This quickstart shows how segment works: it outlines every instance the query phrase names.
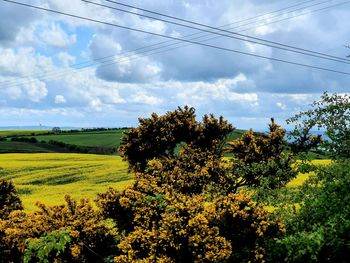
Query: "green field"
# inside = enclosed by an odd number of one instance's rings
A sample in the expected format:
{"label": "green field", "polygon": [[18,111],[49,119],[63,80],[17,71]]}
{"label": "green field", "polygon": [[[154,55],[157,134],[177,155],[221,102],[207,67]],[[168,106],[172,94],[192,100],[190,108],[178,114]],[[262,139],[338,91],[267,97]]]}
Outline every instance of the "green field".
{"label": "green field", "polygon": [[[126,129],[116,129],[118,130],[95,131],[87,131],[71,132],[56,134],[44,134],[40,135],[40,133],[47,133],[48,131],[9,131],[0,131],[0,136],[8,136],[7,141],[3,142],[0,142],[0,153],[36,153],[59,152],[57,153],[65,152],[69,152],[69,150],[48,144],[49,141],[57,141],[72,145],[76,145],[82,147],[91,147],[112,148],[117,149],[120,144],[123,135]],[[32,137],[36,138],[39,143],[16,142],[10,141],[13,136],[19,137],[32,138]],[[244,130],[237,129],[229,136],[228,140],[238,139],[243,134]],[[44,141],[47,143],[40,143],[40,142]],[[31,136],[34,132],[34,136]]]}
{"label": "green field", "polygon": [[0,141],[0,153],[48,153],[61,152],[65,152],[65,151],[58,147],[51,145],[39,143],[16,142],[7,141]]}
{"label": "green field", "polygon": [[45,130],[0,130],[0,136],[8,136],[25,135],[30,135],[35,134],[46,133],[49,131]]}
{"label": "green field", "polygon": [[76,198],[87,198],[94,199],[97,193],[106,191],[107,188],[111,186],[118,189],[122,189],[132,182],[132,176],[127,173],[127,167],[120,157],[116,156],[81,154],[70,154],[50,153],[34,154],[0,154],[0,179],[12,180],[15,184],[23,201],[26,210],[31,211],[35,209],[35,202],[39,200],[49,205],[60,204],[64,202],[64,195],[69,194]]}
{"label": "green field", "polygon": [[[38,141],[42,141],[42,140],[46,141],[53,140],[63,142],[69,144],[74,144],[79,146],[102,147],[118,147],[125,130],[114,130],[112,131],[90,132],[83,132],[67,134],[48,135],[44,135],[34,136]],[[231,140],[239,138],[243,134],[244,130],[237,130],[230,134],[228,139]]]}
{"label": "green field", "polygon": [[120,143],[121,138],[125,130],[116,130],[114,131],[92,132],[83,132],[67,134],[48,135],[44,135],[34,136],[38,141],[49,141],[51,140],[63,142],[68,144],[72,144],[80,146],[103,147],[118,147]]}

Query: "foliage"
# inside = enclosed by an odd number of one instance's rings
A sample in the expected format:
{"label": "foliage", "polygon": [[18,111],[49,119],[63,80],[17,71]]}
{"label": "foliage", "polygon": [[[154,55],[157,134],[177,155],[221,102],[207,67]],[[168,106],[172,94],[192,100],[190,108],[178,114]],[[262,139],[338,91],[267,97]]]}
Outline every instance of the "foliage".
{"label": "foliage", "polygon": [[346,95],[328,94],[326,91],[321,97],[321,101],[316,101],[311,105],[312,109],[302,112],[287,120],[290,123],[296,123],[294,134],[306,134],[311,129],[315,127],[319,129],[325,129],[325,133],[329,139],[324,140],[324,146],[333,154],[333,158],[350,158],[350,96],[345,94]]}
{"label": "foliage", "polygon": [[36,242],[32,240],[29,241],[26,249],[24,255],[24,263],[37,262],[41,262],[45,263],[54,262],[54,259],[60,258],[60,256],[64,253],[67,248],[66,247],[71,241],[71,239],[68,231],[64,230],[56,232],[50,232],[45,234]]}
{"label": "foliage", "polygon": [[349,191],[350,185],[350,163],[347,159],[347,161],[335,163],[328,167],[323,167],[303,185],[300,195],[304,197],[300,210],[288,215],[285,219],[287,226],[287,236],[277,241],[271,250],[272,258],[277,261],[283,260],[287,262],[347,262],[350,251],[350,195]]}
{"label": "foliage", "polygon": [[94,210],[91,204],[88,200],[83,199],[78,202],[66,195],[66,204],[58,206],[48,207],[42,204],[38,203],[39,210],[29,214],[22,211],[16,211],[10,214],[9,218],[0,222],[0,242],[6,248],[2,250],[2,259],[15,262],[22,262],[26,249],[33,250],[32,242],[44,242],[43,237],[49,233],[66,230],[69,234],[70,241],[63,253],[59,254],[58,259],[68,262],[102,262],[104,257],[112,255],[116,251],[115,247],[116,243],[116,234],[112,227],[104,222],[98,212]]}
{"label": "foliage", "polygon": [[271,189],[282,187],[297,175],[297,170],[292,168],[293,162],[294,164],[293,153],[287,153],[287,144],[285,140],[285,135],[286,131],[275,123],[272,118],[269,127],[269,132],[266,134],[255,134],[252,129],[243,134],[241,138],[228,143],[227,152],[231,153],[235,156],[231,161],[231,171],[234,183],[232,187],[236,189],[242,186],[251,186],[256,187],[263,186],[264,188]]}
{"label": "foliage", "polygon": [[7,219],[12,211],[17,210],[22,210],[23,208],[22,203],[18,195],[14,185],[11,181],[0,180],[0,220],[3,219]]}

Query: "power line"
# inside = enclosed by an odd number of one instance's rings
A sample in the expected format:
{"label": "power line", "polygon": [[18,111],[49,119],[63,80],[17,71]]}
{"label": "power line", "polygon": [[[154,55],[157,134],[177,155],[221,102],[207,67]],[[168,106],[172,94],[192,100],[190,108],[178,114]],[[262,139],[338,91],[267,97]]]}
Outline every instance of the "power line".
{"label": "power line", "polygon": [[[249,36],[250,35],[239,34],[239,32],[235,32],[211,26],[206,24],[200,23],[190,20],[180,18],[173,16],[168,15],[158,12],[154,12],[154,11],[142,8],[132,5],[122,3],[117,1],[109,0],[104,0],[104,1],[127,7],[146,12],[173,19],[189,23],[216,30],[233,34],[236,34],[243,37],[251,38],[255,40],[263,41],[268,43],[280,45],[282,46],[300,50],[308,52],[326,56],[347,61],[350,61],[350,60],[345,59],[343,58],[330,55],[320,52],[316,52],[312,50],[305,49],[289,45],[287,45],[273,41],[270,41],[265,39]],[[317,5],[333,1],[334,0],[329,0],[314,4],[314,6]],[[92,3],[97,5],[101,5],[92,1],[86,0],[80,0],[82,1]],[[141,14],[133,13],[133,14],[141,16]],[[121,10],[118,11],[126,12],[126,10],[123,11]],[[113,9],[115,8],[113,7],[108,7]],[[154,19],[159,20],[156,18],[151,18]]]}
{"label": "power line", "polygon": [[3,0],[3,1],[20,5],[54,13],[72,17],[106,25],[124,29],[137,32],[143,33],[175,40],[186,42],[190,43],[204,46],[235,53],[262,58],[275,61],[282,62],[289,64],[312,68],[332,72],[341,74],[350,75],[350,73],[326,68],[309,65],[297,62],[289,61],[281,59],[275,58],[271,58],[266,56],[254,54],[247,52],[217,46],[198,42],[161,34],[147,31],[126,26],[116,24],[95,19],[80,16],[59,11],[46,8],[23,3],[10,0]]}
{"label": "power line", "polygon": [[[267,13],[254,17],[243,20],[235,22],[239,23],[247,21],[267,15],[275,13],[282,10],[287,10],[293,7],[307,3],[315,1],[316,0],[310,0],[298,4]],[[112,62],[111,63],[105,64],[91,63],[80,68],[77,69],[80,70],[90,66],[99,65],[100,67],[112,65],[121,62],[126,61],[126,59],[122,60],[109,59],[100,63]],[[296,15],[282,19],[259,25],[262,26],[276,23],[277,22],[298,17],[302,15],[324,10],[334,6],[329,6],[320,9],[312,10],[309,12]],[[132,51],[124,52],[125,53],[130,53],[145,49],[150,47],[172,42],[172,40],[169,40],[161,42],[148,46],[139,48]],[[162,50],[159,52],[154,52],[146,55],[150,55],[162,53],[179,48],[189,46],[195,44],[188,43],[183,45],[173,48],[166,50]],[[154,48],[150,50],[146,50],[138,53],[143,54],[151,51],[160,49],[179,44],[182,41],[177,41],[177,43],[169,44],[165,46]],[[318,5],[321,3],[317,3],[311,5],[300,8],[278,15],[272,17],[277,17],[283,15]],[[199,32],[184,36],[187,37],[202,34],[202,36],[190,39],[192,40],[201,39],[201,38],[212,34],[208,34],[204,35],[201,32]],[[16,81],[6,81],[0,82],[0,84],[9,84],[22,85],[19,83],[15,80]],[[209,38],[202,41],[207,41],[221,37],[222,36],[217,36]],[[133,59],[137,59],[137,55],[133,54],[126,57],[133,57]],[[101,60],[109,58],[115,56],[107,56],[96,60]],[[91,62],[89,61],[81,63],[74,64],[76,66],[84,64]],[[56,74],[51,77],[59,77],[59,72],[52,72]],[[256,27],[252,27],[239,31],[242,32]],[[42,78],[46,76],[43,74],[36,78]],[[229,26],[235,23],[231,23],[221,27]],[[251,23],[241,25],[242,26],[253,24]],[[235,29],[241,26],[230,28],[231,29]],[[30,80],[27,82],[32,82],[35,80]],[[34,77],[32,76],[23,76],[26,77]],[[328,0],[324,2],[329,2]],[[255,23],[255,21],[252,22]],[[46,78],[47,81],[47,75]]]}
{"label": "power line", "polygon": [[[226,27],[231,25],[240,23],[252,20],[255,21],[248,23],[234,27],[228,29],[237,29],[243,26],[249,25],[257,22],[264,21],[255,19],[283,11],[309,3],[316,1],[317,0],[309,0],[307,1],[303,1],[299,3],[286,7],[270,12],[265,13],[257,16],[248,18],[221,26],[222,27]],[[96,65],[96,62],[91,64],[91,62],[98,61],[103,61],[100,63],[110,62],[115,60],[115,55],[106,56],[92,60],[87,61],[78,63],[71,65],[71,67],[75,67],[89,63],[89,64],[81,67],[80,69]],[[121,55],[128,53],[136,52],[141,50],[155,46],[158,46],[166,43],[173,42],[172,40],[165,41],[154,44],[148,46],[135,49],[135,50],[124,52]],[[311,5],[300,8],[294,10],[270,17],[270,19],[304,9],[315,6],[321,3],[317,3]],[[191,40],[201,39],[203,37],[211,35],[212,34],[205,34],[204,36],[202,32],[199,32],[184,36],[187,37],[198,35],[203,35],[195,38],[191,38]],[[39,77],[54,73],[56,74],[67,70],[61,70],[61,72],[56,72],[50,71],[41,73]],[[6,84],[17,83],[17,81],[2,81],[0,84]],[[26,75],[20,77],[25,78],[36,77],[36,75]],[[273,21],[268,23],[260,24],[260,26],[271,24],[275,23]],[[162,48],[178,44],[179,43],[175,43],[161,47]],[[219,37],[221,36],[217,36],[206,40],[203,41],[208,41]],[[186,44],[178,47],[179,48],[191,45],[193,44]],[[155,50],[153,49],[147,50],[139,53],[143,53]],[[251,27],[241,31],[240,32],[246,31],[250,29],[256,27]],[[161,53],[167,50],[159,52],[151,53],[154,54]],[[290,19],[297,16],[287,17]],[[111,65],[115,63],[110,63],[107,65]],[[331,0],[325,1],[326,2],[333,1]],[[175,48],[173,48],[169,50],[174,50]],[[106,61],[102,60],[109,59]],[[159,49],[158,47],[154,49]]]}
{"label": "power line", "polygon": [[161,37],[184,42],[209,47],[234,53],[242,54],[250,56],[257,57],[270,60],[299,66],[316,69],[331,72],[347,75],[350,75],[350,73],[333,69],[326,68],[314,66],[297,62],[284,60],[285,59],[273,58],[269,57],[236,50],[217,46],[213,45],[206,44],[195,41],[188,40],[180,38],[169,36],[147,31],[134,28],[128,27],[107,22],[85,17],[80,16],[59,11],[37,6],[32,5],[18,2],[10,0],[3,0],[3,1],[23,6],[29,7],[40,10],[54,13],[81,19],[88,21],[102,24],[116,27],[137,32],[144,33]]}
{"label": "power line", "polygon": [[[193,22],[192,21],[174,17],[175,16],[169,16],[173,19],[176,19],[181,21],[185,21],[188,23],[220,31],[221,32],[228,33],[231,35],[224,34],[209,30],[187,25],[176,22],[171,21],[142,14],[102,4],[97,3],[89,0],[80,0],[97,6],[109,8],[118,11],[134,15],[148,18],[184,27],[222,36],[261,45],[270,47],[275,48],[286,51],[300,54],[319,58],[333,61],[346,64],[350,64],[350,60],[343,58],[338,57],[315,51],[284,44],[272,41],[235,32],[207,25],[201,23]],[[138,10],[145,11],[146,9],[135,7],[137,6],[126,5]],[[163,15],[160,13],[147,10],[149,11],[146,11],[158,14],[156,15],[167,16],[169,15]],[[119,4],[119,2],[108,0],[104,0],[113,3]]]}

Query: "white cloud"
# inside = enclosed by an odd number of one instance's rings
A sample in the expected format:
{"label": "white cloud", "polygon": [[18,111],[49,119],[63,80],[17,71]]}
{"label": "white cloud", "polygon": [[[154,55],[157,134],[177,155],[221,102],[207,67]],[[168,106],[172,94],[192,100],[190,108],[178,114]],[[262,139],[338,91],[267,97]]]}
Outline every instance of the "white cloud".
{"label": "white cloud", "polygon": [[47,96],[48,92],[48,91],[44,82],[36,80],[32,80],[31,82],[23,85],[22,88],[26,93],[29,99],[30,100],[34,102],[38,102]]}
{"label": "white cloud", "polygon": [[53,23],[52,23],[49,29],[47,29],[43,32],[41,34],[41,39],[47,44],[53,47],[58,48],[63,48],[65,49],[69,47],[75,43],[77,39],[77,37],[75,34],[69,35],[63,30],[59,24]]}
{"label": "white cloud", "polygon": [[163,100],[157,97],[149,95],[144,91],[140,91],[142,92],[137,92],[137,93],[132,95],[132,99],[131,97],[130,102],[137,103],[145,104],[153,106],[155,105],[159,105]]}
{"label": "white cloud", "polygon": [[283,110],[287,109],[286,108],[286,105],[285,105],[281,102],[277,102],[276,105],[277,107]]}
{"label": "white cloud", "polygon": [[[44,72],[55,69],[52,62],[51,58],[46,57],[39,54],[36,54],[34,48],[20,48],[16,50],[8,48],[4,49],[0,48],[1,59],[0,60],[0,77],[11,76],[15,77],[26,76]],[[23,80],[15,79],[17,83],[17,81],[21,82]]]}
{"label": "white cloud", "polygon": [[66,100],[64,96],[62,95],[56,95],[55,98],[55,104],[61,104],[66,103]]}
{"label": "white cloud", "polygon": [[243,93],[235,92],[234,89],[241,85],[245,83],[249,83],[249,81],[244,74],[240,73],[236,77],[229,79],[220,79],[213,83],[207,82],[193,82],[184,84],[178,83],[176,84],[181,87],[178,93],[177,97],[181,99],[190,103],[197,103],[201,104],[206,103],[213,100],[226,101],[231,101],[240,103],[245,104],[247,103],[252,106],[256,106],[258,102],[258,94],[254,93]]}
{"label": "white cloud", "polygon": [[[43,12],[33,12],[29,9],[3,3],[0,9],[0,108],[13,108],[13,114],[9,117],[0,116],[2,122],[13,122],[17,113],[19,122],[37,122],[42,119],[66,122],[72,121],[70,112],[76,112],[74,121],[93,125],[99,123],[109,126],[117,125],[122,120],[124,124],[136,122],[138,116],[147,116],[153,111],[160,113],[188,104],[196,107],[201,114],[213,112],[243,123],[249,127],[249,122],[267,123],[270,116],[282,119],[304,109],[325,90],[332,92],[345,92],[349,90],[348,77],[270,61],[173,41],[166,42],[160,50],[156,44],[165,40],[157,37]],[[245,34],[260,35],[269,40],[293,45],[344,57],[350,52],[341,46],[349,41],[350,26],[347,19],[350,6],[345,5],[322,12],[268,25],[257,27],[256,20],[250,20],[251,25],[236,28],[244,23],[233,23],[238,20],[279,9],[285,5],[277,1],[252,1],[211,0],[171,1],[165,4],[152,0],[143,0],[142,6],[157,11],[216,26],[230,23],[235,32],[251,27]],[[196,32],[185,28],[124,14],[76,0],[36,0],[35,3],[42,3],[49,8],[114,23],[178,37],[185,37]],[[346,67],[335,62],[325,63],[321,60],[221,37],[208,42],[210,44],[323,67],[329,67],[345,71]],[[99,64],[94,68],[79,70],[72,68],[72,64],[90,59],[96,59],[108,56],[110,65]],[[155,49],[148,54],[139,52]],[[265,22],[272,22],[273,18],[269,17]],[[140,49],[150,45],[149,49]]]}
{"label": "white cloud", "polygon": [[63,64],[66,68],[67,67],[72,64],[75,63],[76,59],[76,57],[71,55],[66,52],[60,52],[57,56]]}

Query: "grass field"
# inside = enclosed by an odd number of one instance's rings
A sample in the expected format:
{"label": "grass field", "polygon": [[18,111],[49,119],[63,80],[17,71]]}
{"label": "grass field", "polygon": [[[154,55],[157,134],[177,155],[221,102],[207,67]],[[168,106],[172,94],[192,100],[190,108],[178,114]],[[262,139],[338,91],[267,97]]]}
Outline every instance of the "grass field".
{"label": "grass field", "polygon": [[[46,131],[20,131],[0,131],[0,136],[25,136],[28,138],[35,137],[40,142],[42,141],[49,142],[50,140],[83,147],[99,147],[104,148],[111,147],[117,149],[120,144],[122,136],[126,129],[117,129],[119,130],[95,131],[87,131],[56,134],[44,134],[40,135],[40,133],[44,133]],[[66,152],[68,151],[59,147],[48,144],[36,144],[25,142],[11,142],[9,137],[6,142],[0,142],[0,153],[32,153],[62,152]],[[237,129],[229,136],[228,140],[238,139],[245,131]],[[32,132],[36,135],[31,136]]]}
{"label": "grass field", "polygon": [[0,130],[0,136],[6,136],[23,135],[30,135],[34,133],[34,134],[38,134],[48,132],[47,130]]}
{"label": "grass field", "polygon": [[[90,132],[83,132],[68,134],[46,135],[40,135],[35,137],[38,141],[42,141],[42,140],[46,141],[53,140],[63,142],[69,144],[74,144],[80,146],[106,147],[118,147],[120,143],[123,133],[127,130],[114,130],[112,131]],[[239,138],[243,134],[244,130],[236,130],[230,135],[228,139],[231,140]]]}
{"label": "grass field", "polygon": [[60,204],[64,202],[64,195],[69,194],[76,198],[80,198],[84,197],[94,199],[97,193],[104,192],[107,188],[111,186],[118,189],[122,189],[132,182],[132,176],[127,173],[127,165],[117,156],[77,154],[69,154],[51,153],[37,154],[0,154],[0,179],[12,180],[15,184],[23,201],[26,210],[31,211],[35,209],[35,202],[39,200],[49,205]]}
{"label": "grass field", "polygon": [[57,147],[53,145],[38,143],[17,142],[5,141],[0,141],[0,153],[49,153],[60,152],[64,152],[62,148]]}
{"label": "grass field", "polygon": [[48,135],[44,135],[34,136],[38,141],[43,141],[41,140],[47,141],[51,140],[63,142],[68,144],[72,144],[80,146],[84,146],[107,147],[118,147],[120,143],[121,138],[125,130],[114,130],[116,131],[100,132],[87,132],[67,134]]}

